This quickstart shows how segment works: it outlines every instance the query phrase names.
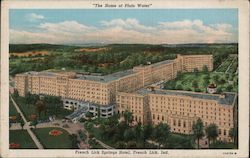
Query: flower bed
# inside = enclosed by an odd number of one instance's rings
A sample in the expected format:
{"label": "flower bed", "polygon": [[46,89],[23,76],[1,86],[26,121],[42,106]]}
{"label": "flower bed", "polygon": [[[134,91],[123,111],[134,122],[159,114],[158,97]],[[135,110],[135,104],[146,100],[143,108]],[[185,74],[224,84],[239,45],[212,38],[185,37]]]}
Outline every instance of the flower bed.
{"label": "flower bed", "polygon": [[16,143],[10,143],[9,146],[10,149],[15,149],[20,148],[20,144]]}
{"label": "flower bed", "polygon": [[63,132],[59,130],[51,130],[49,133],[49,135],[54,136],[58,136],[62,134]]}

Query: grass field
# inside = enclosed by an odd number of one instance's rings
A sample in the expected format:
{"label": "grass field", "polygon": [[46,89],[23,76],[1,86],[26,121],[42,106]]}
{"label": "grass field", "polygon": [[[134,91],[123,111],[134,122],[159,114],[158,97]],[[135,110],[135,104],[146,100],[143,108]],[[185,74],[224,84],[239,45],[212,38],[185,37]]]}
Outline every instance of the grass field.
{"label": "grass field", "polygon": [[20,144],[20,148],[23,149],[35,149],[37,148],[35,144],[31,138],[26,130],[10,130],[9,135],[9,143],[15,143]]}
{"label": "grass field", "polygon": [[10,99],[9,102],[9,116],[17,116],[18,114],[18,113],[14,105],[13,104],[13,103]]}
{"label": "grass field", "polygon": [[32,115],[37,115],[37,113],[34,106],[33,105],[29,105],[25,104],[25,99],[23,97],[19,97],[15,100],[20,109],[23,113],[25,117],[27,120],[27,121],[31,121],[30,120],[29,116]]}
{"label": "grass field", "polygon": [[[65,130],[61,128],[40,128],[36,129],[33,129],[34,132],[40,141],[44,146],[47,149],[70,149],[72,147],[72,143],[70,137],[69,138],[69,133]],[[61,135],[57,136],[53,136],[49,135],[49,132],[54,129],[62,131],[63,133]]]}

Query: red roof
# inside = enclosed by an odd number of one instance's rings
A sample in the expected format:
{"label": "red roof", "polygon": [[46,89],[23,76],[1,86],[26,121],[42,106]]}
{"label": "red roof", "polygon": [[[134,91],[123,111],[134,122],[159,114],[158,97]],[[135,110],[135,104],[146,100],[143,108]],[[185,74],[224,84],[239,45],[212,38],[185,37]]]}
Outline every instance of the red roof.
{"label": "red roof", "polygon": [[216,85],[215,84],[212,84],[208,85],[208,88],[216,88]]}

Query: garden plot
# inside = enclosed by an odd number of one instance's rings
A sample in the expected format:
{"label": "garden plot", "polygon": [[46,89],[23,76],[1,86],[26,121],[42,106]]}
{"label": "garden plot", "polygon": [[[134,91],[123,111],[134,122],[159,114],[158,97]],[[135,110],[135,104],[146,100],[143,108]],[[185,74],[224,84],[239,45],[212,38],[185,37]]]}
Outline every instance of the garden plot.
{"label": "garden plot", "polygon": [[233,73],[237,70],[238,66],[238,57],[236,56],[230,56],[223,62],[222,63],[216,70],[216,72],[232,73]]}

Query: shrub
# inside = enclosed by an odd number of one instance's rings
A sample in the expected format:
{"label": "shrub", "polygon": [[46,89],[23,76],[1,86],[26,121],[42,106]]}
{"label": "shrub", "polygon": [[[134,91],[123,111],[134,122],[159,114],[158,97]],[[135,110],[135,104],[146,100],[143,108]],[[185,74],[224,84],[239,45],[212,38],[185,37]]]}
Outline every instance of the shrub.
{"label": "shrub", "polygon": [[127,148],[130,149],[137,148],[137,145],[135,141],[129,141],[127,144]]}
{"label": "shrub", "polygon": [[121,141],[118,141],[115,146],[115,148],[120,149],[125,149],[126,147],[126,146],[125,142]]}

